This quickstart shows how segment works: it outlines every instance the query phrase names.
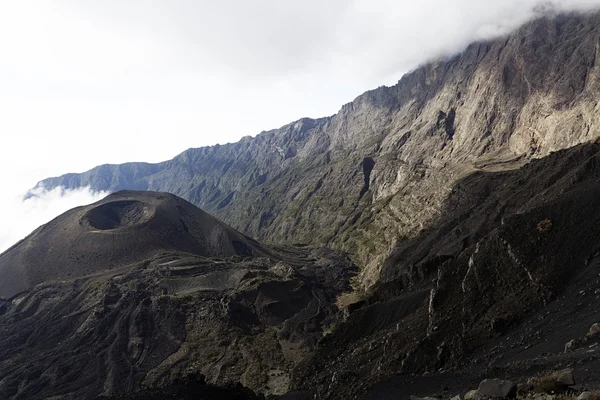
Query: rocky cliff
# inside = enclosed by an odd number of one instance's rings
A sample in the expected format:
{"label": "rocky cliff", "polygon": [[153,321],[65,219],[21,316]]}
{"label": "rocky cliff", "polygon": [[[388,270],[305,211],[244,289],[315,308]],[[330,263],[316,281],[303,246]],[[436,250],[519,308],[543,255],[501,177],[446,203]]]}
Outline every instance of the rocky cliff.
{"label": "rocky cliff", "polygon": [[153,165],[138,163],[102,166],[82,174],[71,174],[41,182],[47,188],[62,186],[69,188],[88,186],[95,190],[148,189],[174,193],[205,209],[246,234],[271,242],[319,244],[350,252],[364,268],[361,281],[367,287],[378,281],[381,263],[404,238],[413,237],[440,214],[442,205],[457,181],[477,171],[493,171],[516,168],[528,161],[600,136],[600,13],[582,15],[574,14],[545,17],[529,23],[510,35],[493,41],[472,44],[462,53],[452,58],[429,63],[404,76],[394,87],[383,87],[367,92],[345,106],[334,116],[321,119],[302,119],[279,129],[244,138],[237,143],[189,150],[169,161]]}
{"label": "rocky cliff", "polygon": [[516,170],[500,172],[478,172],[463,179],[456,184],[433,224],[414,238],[405,240],[383,264],[380,279],[344,322],[321,342],[313,357],[296,371],[297,386],[320,398],[349,398],[357,392],[374,399],[397,399],[400,392],[407,396],[413,394],[398,387],[414,388],[422,385],[423,394],[430,394],[447,386],[492,375],[518,379],[553,368],[578,365],[581,373],[596,371],[600,352],[593,346],[576,353],[563,354],[566,342],[583,336],[589,327],[600,320],[599,242],[600,226],[597,210],[600,205],[600,145],[596,142],[554,153]]}

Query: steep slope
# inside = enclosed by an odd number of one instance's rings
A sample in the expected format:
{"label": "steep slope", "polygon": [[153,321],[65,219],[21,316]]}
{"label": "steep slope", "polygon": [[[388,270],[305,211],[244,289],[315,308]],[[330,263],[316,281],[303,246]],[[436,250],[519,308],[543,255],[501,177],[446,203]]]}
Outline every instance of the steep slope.
{"label": "steep slope", "polygon": [[600,13],[583,15],[573,14],[542,18],[527,24],[509,36],[494,41],[471,44],[462,54],[450,59],[428,64],[404,76],[394,87],[382,87],[364,94],[345,106],[334,116],[317,120],[305,119],[233,144],[188,150],[170,161],[154,165],[142,164],[106,165],[81,174],[71,174],[41,182],[46,188],[91,186],[95,190],[143,189],[167,191],[181,196],[209,211],[244,233],[272,242],[320,244],[352,252],[365,269],[362,281],[367,287],[377,281],[381,262],[401,239],[414,236],[440,214],[442,205],[456,182],[474,171],[516,168],[527,161],[599,137],[600,125],[598,96],[600,89]]}
{"label": "steep slope", "polygon": [[[289,390],[291,369],[310,354],[327,329],[339,322],[341,316],[335,303],[340,295],[350,290],[350,281],[358,269],[344,256],[325,249],[264,246],[242,235],[183,200],[163,192],[118,192],[93,205],[72,210],[39,229],[0,257],[0,274],[3,278],[0,302],[0,399],[93,399],[100,395],[120,397],[145,388],[148,395],[183,395],[188,388],[176,388],[185,380],[196,382],[198,377],[210,385],[241,384],[259,393],[280,394]],[[202,385],[196,390],[211,396],[245,394],[247,390],[225,390]]]}
{"label": "steep slope", "polygon": [[73,278],[105,271],[144,259],[163,251],[179,251],[207,257],[215,257],[264,255],[264,251],[258,243],[248,238],[189,203],[173,195],[164,193],[121,191],[91,205],[74,209],[44,225],[0,256],[0,297],[9,298],[42,282]]}
{"label": "steep slope", "polygon": [[514,171],[474,174],[457,183],[437,221],[415,238],[406,240],[385,263],[382,272],[383,277],[343,323],[321,342],[313,357],[296,371],[297,386],[307,390],[301,398],[340,399],[344,398],[393,399],[408,395],[441,393],[444,387],[471,384],[486,377],[508,377],[519,380],[546,370],[575,365],[579,376],[596,388],[600,382],[592,371],[597,371],[600,352],[594,343],[578,352],[563,354],[565,344],[572,339],[583,337],[591,325],[600,321],[600,282],[598,278],[600,246],[600,143],[594,142],[552,154]]}

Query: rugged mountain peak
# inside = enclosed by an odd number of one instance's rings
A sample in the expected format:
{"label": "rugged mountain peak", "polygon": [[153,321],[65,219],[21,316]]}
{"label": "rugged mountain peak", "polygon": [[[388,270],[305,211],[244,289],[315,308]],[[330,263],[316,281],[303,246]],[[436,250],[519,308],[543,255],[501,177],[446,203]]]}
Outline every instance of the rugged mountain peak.
{"label": "rugged mountain peak", "polygon": [[122,191],[111,195],[94,204],[69,211],[36,230],[32,234],[0,256],[0,274],[3,278],[0,284],[0,297],[9,298],[40,283],[68,279],[105,272],[147,258],[164,251],[178,251],[208,257],[252,256],[264,254],[264,248],[256,242],[243,235],[184,200],[169,193]]}

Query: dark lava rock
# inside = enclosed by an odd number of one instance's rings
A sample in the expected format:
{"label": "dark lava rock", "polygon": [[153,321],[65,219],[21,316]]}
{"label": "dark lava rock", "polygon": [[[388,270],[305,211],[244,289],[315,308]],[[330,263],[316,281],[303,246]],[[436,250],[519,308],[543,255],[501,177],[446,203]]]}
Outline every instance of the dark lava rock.
{"label": "dark lava rock", "polygon": [[572,386],[576,384],[572,368],[571,369],[565,369],[554,374],[557,383],[563,385],[568,386]]}
{"label": "dark lava rock", "polygon": [[100,396],[95,400],[263,400],[264,396],[258,395],[240,385],[228,385],[224,387],[219,387],[206,384],[204,377],[190,377],[184,380],[178,380],[171,385],[167,387],[159,389],[146,389],[133,393],[121,395],[107,396]]}
{"label": "dark lava rock", "polygon": [[517,392],[517,385],[511,381],[496,379],[486,379],[481,382],[478,389],[478,394],[486,398],[516,398]]}

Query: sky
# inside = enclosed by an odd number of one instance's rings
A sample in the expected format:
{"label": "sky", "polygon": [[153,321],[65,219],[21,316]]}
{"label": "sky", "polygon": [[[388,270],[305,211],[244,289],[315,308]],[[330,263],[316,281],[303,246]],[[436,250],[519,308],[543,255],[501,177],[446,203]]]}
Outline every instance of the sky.
{"label": "sky", "polygon": [[331,115],[366,90],[396,83],[403,74],[432,59],[447,56],[463,50],[470,42],[506,34],[542,11],[589,10],[600,6],[600,0],[565,0],[552,2],[535,0],[306,0],[300,1],[264,0],[8,0],[0,2],[0,180],[4,192],[0,202],[0,252],[41,224],[75,205],[93,202],[107,194],[87,190],[40,192],[36,198],[24,201],[23,193],[45,178],[71,172],[82,172],[100,164],[133,161],[157,162],[169,159],[188,148],[227,143],[306,117],[319,117]]}

